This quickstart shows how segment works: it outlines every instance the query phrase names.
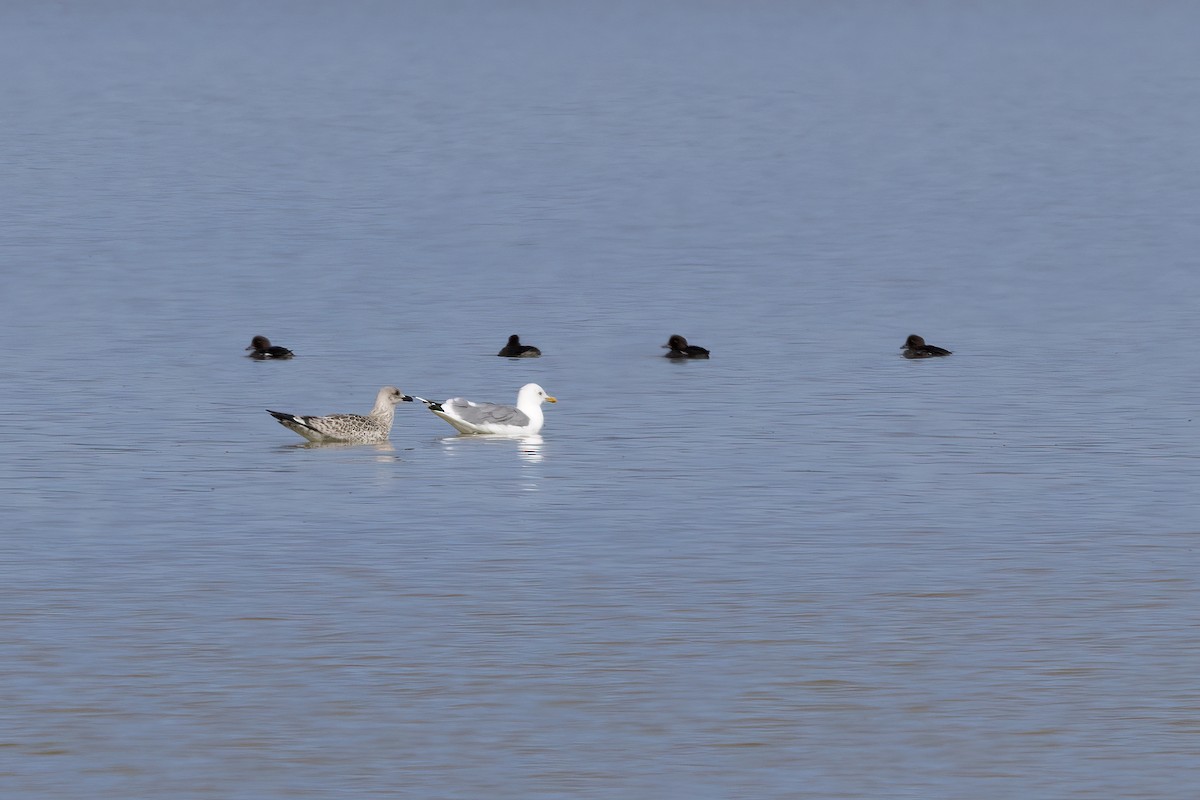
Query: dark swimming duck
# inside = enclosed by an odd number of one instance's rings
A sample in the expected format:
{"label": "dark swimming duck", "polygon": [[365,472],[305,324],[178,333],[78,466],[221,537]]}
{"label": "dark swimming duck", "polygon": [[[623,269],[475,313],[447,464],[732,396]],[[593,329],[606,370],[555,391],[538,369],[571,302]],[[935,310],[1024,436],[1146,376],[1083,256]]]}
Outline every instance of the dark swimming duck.
{"label": "dark swimming duck", "polygon": [[501,357],[521,358],[538,357],[541,355],[541,351],[537,347],[529,345],[521,345],[518,334],[514,334],[509,337],[507,345],[496,354]]}
{"label": "dark swimming duck", "polygon": [[945,356],[951,355],[952,352],[943,348],[926,344],[924,339],[920,336],[914,334],[907,337],[906,341],[902,348],[904,357],[910,359],[915,359]]}
{"label": "dark swimming duck", "polygon": [[710,351],[701,347],[688,344],[686,339],[680,335],[672,335],[663,347],[669,350],[665,357],[673,359],[708,359],[710,356]]}
{"label": "dark swimming duck", "polygon": [[280,346],[272,346],[268,338],[264,336],[259,335],[253,337],[251,344],[245,350],[252,351],[249,357],[256,360],[279,359],[289,359],[293,357],[294,353],[288,349]]}

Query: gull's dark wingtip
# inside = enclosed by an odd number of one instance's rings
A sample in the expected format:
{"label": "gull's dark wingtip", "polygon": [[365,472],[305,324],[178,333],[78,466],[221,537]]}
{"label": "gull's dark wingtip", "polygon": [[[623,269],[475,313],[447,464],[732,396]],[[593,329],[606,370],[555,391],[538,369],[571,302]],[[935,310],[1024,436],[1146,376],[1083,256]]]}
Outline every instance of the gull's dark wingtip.
{"label": "gull's dark wingtip", "polygon": [[442,411],[443,408],[441,403],[423,398],[418,396],[406,396],[406,400],[422,403],[428,408],[433,411]]}

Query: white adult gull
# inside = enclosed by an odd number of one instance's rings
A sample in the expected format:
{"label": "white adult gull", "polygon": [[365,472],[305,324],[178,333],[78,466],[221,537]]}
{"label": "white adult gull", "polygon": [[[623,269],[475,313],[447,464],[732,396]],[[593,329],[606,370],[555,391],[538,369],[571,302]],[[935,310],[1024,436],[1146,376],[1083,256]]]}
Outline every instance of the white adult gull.
{"label": "white adult gull", "polygon": [[424,404],[436,415],[464,434],[523,435],[537,434],[543,428],[544,418],[541,406],[543,402],[557,403],[556,398],[549,396],[541,386],[530,382],[519,390],[515,406],[489,403],[476,403],[460,397],[451,398],[440,403],[417,397],[412,398]]}
{"label": "white adult gull", "polygon": [[281,424],[313,443],[374,443],[387,441],[393,422],[396,403],[404,401],[411,402],[413,398],[403,394],[394,386],[385,386],[379,390],[373,409],[367,415],[347,414],[336,414],[324,416],[304,416],[267,410]]}

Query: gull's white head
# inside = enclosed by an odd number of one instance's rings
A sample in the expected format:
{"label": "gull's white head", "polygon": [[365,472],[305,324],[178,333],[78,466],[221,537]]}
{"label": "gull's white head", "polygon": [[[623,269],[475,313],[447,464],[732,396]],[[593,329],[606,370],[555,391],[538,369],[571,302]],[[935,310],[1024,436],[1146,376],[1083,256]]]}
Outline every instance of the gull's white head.
{"label": "gull's white head", "polygon": [[539,385],[534,383],[524,385],[519,391],[518,396],[518,405],[522,405],[528,403],[538,406],[543,402],[556,403],[557,401],[555,397],[548,395],[546,391]]}

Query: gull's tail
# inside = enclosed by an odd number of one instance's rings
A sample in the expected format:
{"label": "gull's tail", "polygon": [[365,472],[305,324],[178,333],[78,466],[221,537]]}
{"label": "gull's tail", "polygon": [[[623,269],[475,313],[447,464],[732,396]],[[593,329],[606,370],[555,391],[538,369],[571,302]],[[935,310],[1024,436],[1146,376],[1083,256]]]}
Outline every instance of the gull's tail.
{"label": "gull's tail", "polygon": [[274,411],[267,408],[267,412],[273,416],[278,421],[286,427],[295,430],[302,428],[315,431],[316,429],[306,422],[304,417],[288,413]]}

